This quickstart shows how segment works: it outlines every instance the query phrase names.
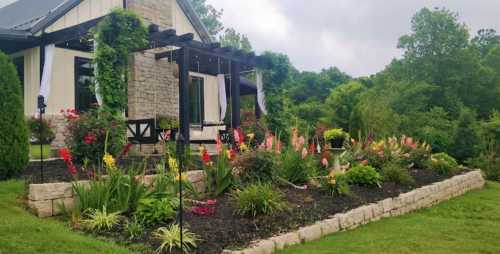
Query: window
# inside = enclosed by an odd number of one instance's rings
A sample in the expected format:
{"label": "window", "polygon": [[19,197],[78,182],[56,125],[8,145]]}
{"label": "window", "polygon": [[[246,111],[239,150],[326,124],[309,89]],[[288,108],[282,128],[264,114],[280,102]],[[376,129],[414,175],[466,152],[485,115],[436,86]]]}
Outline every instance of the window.
{"label": "window", "polygon": [[191,76],[189,87],[189,100],[190,120],[191,125],[202,125],[204,120],[204,78],[196,76]]}
{"label": "window", "polygon": [[22,56],[13,59],[13,62],[16,68],[20,81],[21,89],[21,93],[23,96],[24,99],[24,56]]}
{"label": "window", "polygon": [[76,57],[75,60],[75,110],[82,112],[88,111],[92,104],[98,103],[96,98],[93,90],[94,78],[94,73],[93,66],[90,59]]}

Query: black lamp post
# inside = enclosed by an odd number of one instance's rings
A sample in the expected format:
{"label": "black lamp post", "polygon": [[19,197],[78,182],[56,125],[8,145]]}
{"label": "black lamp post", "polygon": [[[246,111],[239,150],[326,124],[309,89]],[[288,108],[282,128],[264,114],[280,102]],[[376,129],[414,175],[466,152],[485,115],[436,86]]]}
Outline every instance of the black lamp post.
{"label": "black lamp post", "polygon": [[183,192],[182,173],[184,165],[185,150],[185,146],[186,144],[185,139],[181,131],[178,135],[177,142],[177,154],[179,165],[178,163],[179,185],[179,198],[180,202],[179,207],[179,215],[180,235],[180,239],[181,253],[184,253],[183,244]]}
{"label": "black lamp post", "polygon": [[45,103],[45,99],[43,95],[39,95],[37,99],[37,106],[39,110],[39,125],[40,123],[39,130],[39,140],[38,140],[40,144],[40,165],[41,183],[45,182],[44,181],[44,164],[43,145],[42,138],[43,132],[42,128],[43,124],[43,114],[45,113],[45,109],[47,105]]}

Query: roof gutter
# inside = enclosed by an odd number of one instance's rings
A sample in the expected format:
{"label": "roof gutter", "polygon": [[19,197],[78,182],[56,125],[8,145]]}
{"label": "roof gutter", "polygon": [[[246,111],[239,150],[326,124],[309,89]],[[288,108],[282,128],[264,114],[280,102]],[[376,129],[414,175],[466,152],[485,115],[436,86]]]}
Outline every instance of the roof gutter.
{"label": "roof gutter", "polygon": [[51,25],[56,22],[59,18],[63,16],[72,9],[81,3],[84,0],[69,0],[57,7],[52,11],[45,17],[38,22],[31,28],[30,33],[35,34]]}

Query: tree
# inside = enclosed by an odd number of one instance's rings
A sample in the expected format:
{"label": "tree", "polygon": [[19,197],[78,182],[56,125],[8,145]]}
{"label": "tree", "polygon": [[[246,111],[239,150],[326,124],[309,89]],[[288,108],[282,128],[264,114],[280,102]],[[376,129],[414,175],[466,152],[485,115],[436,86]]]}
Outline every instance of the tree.
{"label": "tree", "polygon": [[0,180],[14,176],[24,170],[29,160],[29,154],[28,131],[26,122],[24,116],[20,81],[15,67],[5,53],[0,52],[0,129],[3,133],[0,137]]}
{"label": "tree", "polygon": [[232,47],[232,48],[244,50],[246,52],[250,52],[252,51],[252,47],[250,42],[247,36],[243,34],[238,33],[235,29],[231,28],[227,28],[224,33],[220,35],[219,40],[221,44],[221,46],[226,47]]}
{"label": "tree", "polygon": [[332,90],[330,94],[326,99],[323,107],[324,117],[320,120],[325,124],[330,127],[339,127],[345,130],[349,130],[351,126],[350,125],[352,112],[359,101],[360,95],[366,90],[366,86],[364,86],[361,82],[357,81],[350,81],[350,82],[339,86]]}
{"label": "tree", "polygon": [[496,30],[492,29],[480,29],[477,34],[477,36],[473,38],[471,42],[473,46],[477,48],[480,52],[483,57],[487,55],[490,51],[490,50],[496,46],[500,45],[500,35],[496,35]]}
{"label": "tree", "polygon": [[218,10],[211,5],[206,3],[206,0],[190,0],[190,2],[196,12],[207,29],[210,35],[214,37],[222,31],[224,27],[220,19],[223,13],[223,10]]}

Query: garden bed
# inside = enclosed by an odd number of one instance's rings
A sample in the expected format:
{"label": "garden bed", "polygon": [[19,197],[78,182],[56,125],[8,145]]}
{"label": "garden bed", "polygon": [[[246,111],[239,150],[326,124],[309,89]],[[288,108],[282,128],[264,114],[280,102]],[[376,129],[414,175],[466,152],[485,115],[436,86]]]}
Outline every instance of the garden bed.
{"label": "garden bed", "polygon": [[[380,188],[370,187],[352,186],[350,195],[332,195],[316,187],[310,187],[306,190],[297,189],[283,186],[278,187],[287,200],[289,209],[273,216],[260,216],[253,218],[236,215],[231,196],[228,192],[218,198],[214,214],[210,216],[195,215],[188,210],[185,211],[185,223],[191,232],[195,233],[202,241],[198,242],[198,247],[193,253],[217,254],[226,249],[236,249],[244,247],[257,240],[267,238],[279,234],[292,231],[304,226],[312,224],[317,221],[326,219],[335,214],[342,213],[360,206],[393,197],[420,187],[445,180],[447,178],[430,170],[410,170],[416,182],[410,186],[400,185],[392,183],[382,183]],[[145,244],[156,250],[159,244],[157,239],[152,238],[150,233],[159,227],[169,225],[165,224],[147,228],[142,236],[130,243],[123,234],[123,230],[117,229],[102,235],[129,244]],[[462,173],[468,171],[463,169]]]}

